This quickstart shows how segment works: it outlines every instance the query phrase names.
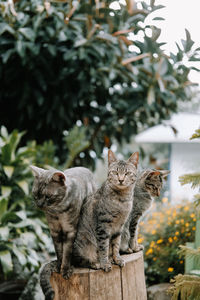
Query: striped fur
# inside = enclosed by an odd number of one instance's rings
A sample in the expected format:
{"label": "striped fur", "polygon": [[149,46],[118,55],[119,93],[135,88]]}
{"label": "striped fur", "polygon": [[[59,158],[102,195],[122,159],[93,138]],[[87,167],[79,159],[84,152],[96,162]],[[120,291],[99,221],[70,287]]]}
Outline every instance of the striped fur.
{"label": "striped fur", "polygon": [[[109,166],[107,179],[103,185],[92,195],[87,198],[82,208],[82,209],[77,232],[77,236],[74,243],[73,258],[74,264],[78,266],[89,267],[96,269],[100,268],[107,272],[111,270],[111,261],[120,266],[125,265],[119,254],[119,249],[122,229],[132,207],[132,195],[136,180],[137,166],[139,157],[138,153],[132,154],[128,161],[117,160],[111,150],[109,150],[108,159]],[[112,257],[110,262],[109,253]]]}
{"label": "striped fur", "polygon": [[[72,168],[63,172],[56,170],[46,170],[33,166],[31,166],[34,176],[34,181],[32,190],[35,202],[38,207],[43,210],[46,216],[55,248],[57,259],[57,272],[60,272],[64,278],[69,278],[73,271],[71,263],[71,255],[79,218],[80,212],[84,198],[85,198],[96,190],[96,188],[92,173],[88,169],[81,167]],[[47,294],[54,294],[50,291],[47,292],[45,288],[42,287]],[[50,263],[48,267],[52,267]],[[47,270],[48,266],[44,269]]]}
{"label": "striped fur", "polygon": [[137,252],[143,249],[143,245],[139,245],[137,241],[138,237],[137,230],[138,232],[138,224],[141,217],[150,207],[152,202],[152,197],[159,196],[163,185],[163,178],[168,175],[169,171],[160,171],[151,169],[147,169],[139,174],[134,191],[133,202],[133,206],[131,212],[125,225],[123,231],[121,240],[120,251],[122,253],[128,253]]}

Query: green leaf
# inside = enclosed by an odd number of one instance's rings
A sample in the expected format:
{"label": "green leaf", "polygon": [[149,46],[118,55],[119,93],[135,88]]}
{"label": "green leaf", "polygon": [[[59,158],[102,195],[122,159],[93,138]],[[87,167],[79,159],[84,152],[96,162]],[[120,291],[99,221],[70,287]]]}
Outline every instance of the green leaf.
{"label": "green leaf", "polygon": [[2,220],[2,218],[6,212],[7,210],[8,203],[8,199],[3,198],[1,199],[0,200],[0,220]]}
{"label": "green leaf", "polygon": [[5,198],[9,197],[11,193],[12,189],[11,187],[7,186],[2,186],[1,189],[2,196]]}
{"label": "green leaf", "polygon": [[76,48],[82,46],[88,42],[88,40],[84,38],[85,39],[78,40],[75,42],[74,47]]}
{"label": "green leaf", "polygon": [[8,178],[11,178],[13,174],[14,170],[14,167],[10,166],[3,166],[3,169]]}
{"label": "green leaf", "polygon": [[30,194],[29,193],[29,186],[27,182],[28,181],[22,180],[20,181],[16,181],[17,185],[23,190],[26,195]]}
{"label": "green leaf", "polygon": [[18,31],[27,39],[33,42],[35,39],[35,33],[31,28],[25,27],[24,28],[20,28]]}
{"label": "green leaf", "polygon": [[8,132],[5,126],[1,126],[1,134],[3,138],[7,139],[8,137]]}
{"label": "green leaf", "polygon": [[[15,214],[17,213],[11,212],[7,211],[9,212],[5,212],[2,216],[1,220],[2,224],[8,224],[8,222],[15,223],[18,221],[20,221],[20,218]],[[12,224],[13,228],[15,224]]]}
{"label": "green leaf", "polygon": [[[6,225],[6,227],[0,227],[0,239],[7,240],[9,237],[9,229]],[[1,210],[0,208],[0,212],[1,214]]]}
{"label": "green leaf", "polygon": [[160,21],[165,20],[164,18],[160,17],[157,17],[153,18],[153,20],[156,20]]}
{"label": "green leaf", "polygon": [[20,250],[15,246],[17,245],[13,244],[12,249],[13,252],[19,261],[19,262],[22,266],[26,265],[27,261],[26,257],[23,250],[21,248]]}
{"label": "green leaf", "polygon": [[148,92],[147,97],[147,101],[148,105],[152,105],[153,103],[154,101],[155,103],[155,94],[154,87],[152,86],[150,86]]}
{"label": "green leaf", "polygon": [[1,158],[4,163],[7,164],[11,163],[11,155],[12,153],[11,148],[9,144],[5,144],[1,149],[2,154],[2,158]]}
{"label": "green leaf", "polygon": [[4,32],[8,32],[12,34],[13,35],[15,35],[15,30],[10,26],[6,23],[0,23],[0,34],[1,36]]}
{"label": "green leaf", "polygon": [[3,250],[5,251],[0,251],[0,259],[4,274],[7,274],[13,270],[12,258],[10,252],[7,250]]}

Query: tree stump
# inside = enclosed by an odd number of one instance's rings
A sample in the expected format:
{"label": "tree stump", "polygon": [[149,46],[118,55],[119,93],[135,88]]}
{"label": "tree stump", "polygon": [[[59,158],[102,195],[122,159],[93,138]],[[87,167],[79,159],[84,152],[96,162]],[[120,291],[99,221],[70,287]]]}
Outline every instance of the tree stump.
{"label": "tree stump", "polygon": [[144,273],[143,254],[142,250],[141,252],[122,256],[125,261],[125,265],[122,269],[118,266],[113,266],[112,271],[108,273],[101,270],[94,270],[86,268],[78,268],[74,270],[74,273],[70,279],[66,281],[59,273],[53,273],[51,277],[51,284],[55,292],[55,296],[54,300],[63,300],[67,299],[74,300],[146,300],[147,298]]}

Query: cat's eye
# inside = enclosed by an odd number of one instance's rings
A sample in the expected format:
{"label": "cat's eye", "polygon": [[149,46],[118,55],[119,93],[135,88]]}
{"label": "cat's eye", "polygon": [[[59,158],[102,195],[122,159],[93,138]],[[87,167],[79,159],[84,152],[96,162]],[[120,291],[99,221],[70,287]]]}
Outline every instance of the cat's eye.
{"label": "cat's eye", "polygon": [[114,175],[117,175],[119,173],[116,171],[112,171],[113,176]]}
{"label": "cat's eye", "polygon": [[133,174],[131,171],[128,171],[124,174],[130,176]]}

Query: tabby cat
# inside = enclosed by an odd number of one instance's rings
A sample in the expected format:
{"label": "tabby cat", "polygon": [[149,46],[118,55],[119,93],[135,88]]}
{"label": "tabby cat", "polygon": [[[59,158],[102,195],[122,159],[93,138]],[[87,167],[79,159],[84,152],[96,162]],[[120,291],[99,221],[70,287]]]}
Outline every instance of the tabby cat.
{"label": "tabby cat", "polygon": [[124,227],[121,240],[120,251],[122,253],[128,253],[137,252],[143,249],[143,245],[138,244],[137,239],[137,229],[139,221],[142,215],[150,208],[152,201],[152,197],[159,196],[163,185],[163,178],[167,176],[170,171],[166,170],[159,170],[147,169],[139,174],[134,191],[133,200],[133,205],[132,210]]}
{"label": "tabby cat", "polygon": [[121,160],[117,160],[113,152],[109,149],[108,156],[108,174],[107,179],[99,189],[93,194],[88,197],[83,205],[80,218],[77,232],[77,236],[74,243],[73,256],[73,261],[76,266],[89,267],[96,269],[102,269],[107,272],[111,270],[111,262],[109,258],[109,253],[111,256],[112,262],[120,266],[124,266],[124,262],[119,253],[119,248],[123,226],[131,211],[132,207],[132,195],[136,180],[137,167],[139,156],[138,152],[132,154],[130,158],[126,161]]}
{"label": "tabby cat", "polygon": [[77,167],[69,169],[63,172],[56,170],[46,170],[33,166],[31,166],[34,176],[34,181],[32,190],[35,202],[38,207],[43,210],[46,216],[54,244],[57,257],[57,272],[60,272],[64,278],[68,278],[72,275],[71,255],[73,244],[77,229],[80,212],[84,198],[96,190],[93,174],[87,169],[83,167]]}

